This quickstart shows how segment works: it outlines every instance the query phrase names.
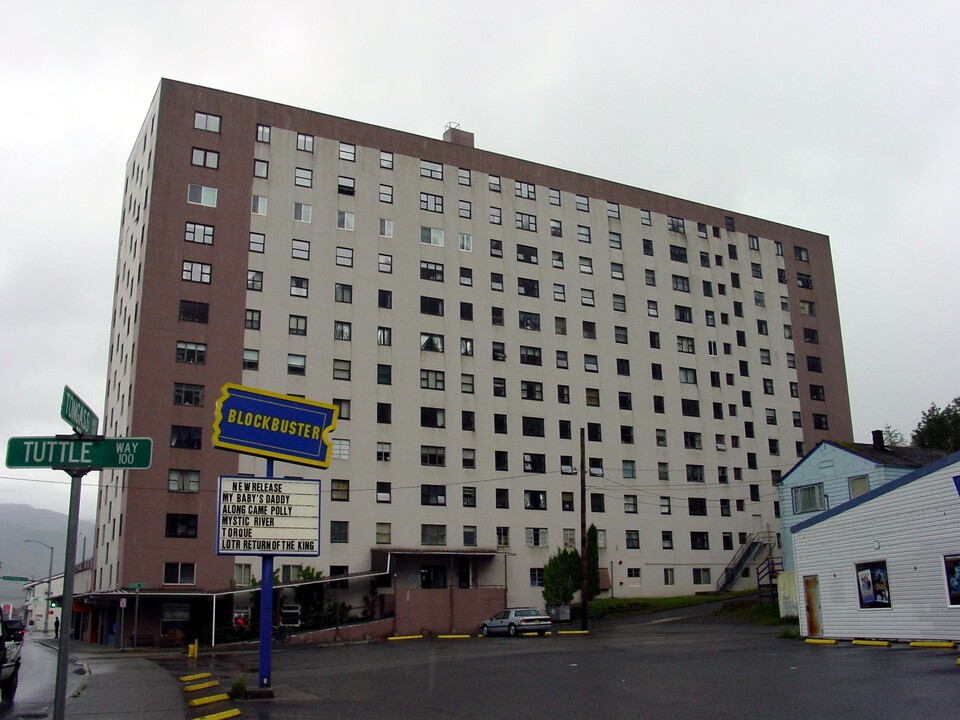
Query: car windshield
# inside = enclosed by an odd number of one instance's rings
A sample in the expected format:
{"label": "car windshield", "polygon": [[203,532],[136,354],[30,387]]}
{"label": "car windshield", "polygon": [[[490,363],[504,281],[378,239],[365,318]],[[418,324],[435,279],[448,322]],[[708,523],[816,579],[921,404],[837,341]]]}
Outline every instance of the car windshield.
{"label": "car windshield", "polygon": [[527,617],[536,616],[540,615],[539,611],[532,609],[524,609],[516,611],[516,615],[520,617]]}

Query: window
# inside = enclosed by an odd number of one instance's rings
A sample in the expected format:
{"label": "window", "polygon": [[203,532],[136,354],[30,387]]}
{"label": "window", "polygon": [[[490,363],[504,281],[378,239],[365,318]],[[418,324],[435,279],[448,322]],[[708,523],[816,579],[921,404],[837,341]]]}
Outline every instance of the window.
{"label": "window", "polygon": [[181,363],[198,364],[205,364],[206,344],[193,342],[179,341],[176,344],[176,361]]}
{"label": "window", "polygon": [[565,302],[565,287],[563,284],[559,284],[555,283],[553,286],[553,294],[554,300],[561,302]]}
{"label": "window", "polygon": [[538,490],[524,490],[524,508],[530,510],[547,510],[547,495],[546,491]]}
{"label": "window", "polygon": [[525,530],[526,547],[548,547],[547,532],[547,528],[537,528],[527,527]]}
{"label": "window", "polygon": [[600,393],[599,388],[589,388],[585,388],[585,403],[587,406],[598,407],[600,406]]}
{"label": "window", "polygon": [[594,290],[587,288],[581,288],[581,304],[585,306],[589,306],[591,307],[595,306]]}
{"label": "window", "polygon": [[795,260],[803,262],[809,262],[809,251],[804,247],[799,246],[795,246],[794,249]]}
{"label": "window", "polygon": [[354,252],[352,248],[342,247],[338,246],[336,249],[336,265],[346,267],[353,267]]}
{"label": "window", "polygon": [[612,299],[612,305],[614,311],[622,312],[626,312],[626,303],[625,296],[618,294],[613,294]]}
{"label": "window", "polygon": [[333,359],[333,379],[338,380],[345,380],[349,381],[351,378],[351,361],[343,359]]}
{"label": "window", "polygon": [[339,211],[337,213],[337,228],[343,230],[351,232],[354,230],[355,216],[353,212]]}
{"label": "window", "polygon": [[346,521],[330,521],[330,534],[329,543],[349,543],[349,523]]}
{"label": "window", "polygon": [[443,196],[421,192],[420,195],[420,209],[431,212],[439,213],[443,213]]}
{"label": "window", "polygon": [[586,196],[580,195],[576,195],[575,202],[575,206],[578,211],[589,212],[589,200]]}
{"label": "window", "polygon": [[174,405],[187,406],[203,406],[204,402],[204,386],[195,384],[174,383]]}
{"label": "window", "polygon": [[352,333],[352,323],[345,321],[334,320],[334,339],[339,340],[350,341]]}
{"label": "window", "polygon": [[394,227],[393,220],[389,219],[381,218],[379,220],[379,227],[378,231],[379,237],[388,238],[393,238],[394,234]]}
{"label": "window", "polygon": [[380,167],[383,169],[392,170],[394,163],[394,157],[392,152],[382,151],[380,153]]}
{"label": "window", "polygon": [[[249,251],[255,253],[263,253],[265,248],[265,234],[252,232],[249,235]],[[212,241],[212,234],[211,236],[211,243]]]}
{"label": "window", "polygon": [[170,585],[191,585],[195,584],[195,563],[164,562],[164,571],[163,584]]}
{"label": "window", "polygon": [[247,309],[245,311],[245,323],[244,327],[247,329],[256,330],[260,330],[261,324],[261,310]]}
{"label": "window", "polygon": [[[685,234],[684,219],[672,216],[668,216],[667,221],[667,230],[681,234]],[[686,262],[685,256],[683,262]]]}
{"label": "window", "polygon": [[251,349],[243,349],[243,361],[242,366],[244,370],[256,371],[259,370],[259,350]]}
{"label": "window", "polygon": [[350,486],[349,480],[341,479],[331,479],[331,501],[344,502],[349,502]]}
{"label": "window", "polygon": [[302,133],[297,133],[297,150],[312,153],[314,148],[314,136]]}
{"label": "window", "polygon": [[[310,260],[310,242],[305,240],[293,239],[291,245],[291,256],[293,259]],[[262,280],[262,273],[260,273],[261,277]],[[249,281],[248,283],[248,290],[249,288]]]}
{"label": "window", "polygon": [[462,356],[471,357],[474,355],[474,342],[472,338],[460,337],[460,353]]}
{"label": "window", "polygon": [[632,395],[630,392],[620,391],[618,394],[618,403],[619,409],[624,410],[632,410]]}
{"label": "window", "polygon": [[312,223],[312,206],[308,204],[297,202],[295,202],[293,206],[293,220],[297,222],[308,223]]}
{"label": "window", "polygon": [[338,408],[338,416],[340,420],[349,420],[351,415],[351,402],[349,399],[333,398],[331,403]]}
{"label": "window", "polygon": [[472,235],[467,233],[459,233],[459,238],[458,245],[460,250],[464,252],[472,252],[473,248],[473,242]]}
{"label": "window", "polygon": [[309,281],[307,278],[291,276],[290,281],[290,295],[300,297],[308,297]]}
{"label": "window", "polygon": [[342,303],[352,303],[352,293],[353,289],[352,285],[337,283],[335,285],[335,301]]}
{"label": "window", "polygon": [[680,384],[690,384],[697,385],[697,373],[696,369],[679,367]]}
{"label": "window", "polygon": [[536,216],[532,214],[516,212],[515,217],[515,225],[517,229],[525,230],[527,231],[536,232],[537,228]]}
{"label": "window", "polygon": [[695,338],[684,336],[677,336],[677,351],[683,353],[695,353]]}
{"label": "window", "polygon": [[296,355],[292,353],[287,353],[287,375],[307,375],[307,355]]}
{"label": "window", "polygon": [[792,488],[792,494],[793,514],[799,514],[813,512],[819,512],[826,509],[826,501],[822,482],[810,485]]}
{"label": "window", "polygon": [[270,140],[271,127],[266,125],[258,124],[256,138],[257,142],[265,143],[269,144]]}
{"label": "window", "polygon": [[219,152],[193,147],[192,154],[191,164],[195,166],[204,167],[211,169],[218,169]]}
{"label": "window", "polygon": [[390,544],[392,541],[392,527],[391,523],[381,522],[376,522],[376,544]]}
{"label": "window", "polygon": [[423,177],[440,180],[443,180],[443,167],[440,163],[424,160],[420,160],[420,175]]}
{"label": "window", "polygon": [[384,309],[388,309],[392,308],[392,291],[379,289],[378,292],[378,307]]}
{"label": "window", "polygon": [[216,133],[220,132],[221,117],[217,115],[200,112],[195,112],[194,128],[200,130]]}
{"label": "window", "polygon": [[379,184],[379,201],[384,203],[391,204],[393,201],[393,186],[384,184]]}
{"label": "window", "polygon": [[692,308],[685,306],[675,305],[675,318],[678,322],[691,323],[693,322],[693,317]]}
{"label": "window", "polygon": [[387,274],[391,274],[393,269],[393,256],[385,253],[378,253],[378,271]]}
{"label": "window", "polygon": [[308,188],[312,187],[313,175],[313,171],[309,169],[296,167],[295,170],[295,186],[304,187]]}
{"label": "window", "polygon": [[377,402],[377,424],[392,424],[392,405],[388,403],[383,403]]}
{"label": "window", "polygon": [[581,273],[586,274],[593,274],[593,270],[592,259],[588,257],[580,256],[579,259],[579,268]]}
{"label": "window", "polygon": [[865,475],[863,476],[852,477],[848,479],[848,483],[850,499],[853,499],[868,492],[870,488],[869,483],[869,477]]}
{"label": "window", "polygon": [[436,446],[422,445],[420,450],[421,458],[421,465],[428,466],[441,467],[445,467],[445,448],[441,446]]}
{"label": "window", "polygon": [[598,358],[596,355],[584,354],[584,370],[587,372],[598,372]]}
{"label": "window", "polygon": [[823,401],[825,400],[825,390],[824,386],[811,384],[810,387],[810,397],[812,400]]}
{"label": "window", "polygon": [[671,586],[675,584],[675,573],[674,568],[663,568],[663,573],[664,585]]}
{"label": "window", "polygon": [[388,364],[377,364],[377,385],[392,385],[392,366]]}
{"label": "window", "polygon": [[653,300],[647,300],[647,308],[648,316],[653,317],[658,317],[659,315],[658,306],[657,301]]}
{"label": "window", "polygon": [[[175,492],[195,493],[199,492],[200,477],[199,470],[171,469],[168,472],[168,491]],[[178,441],[184,439],[185,443],[196,442],[196,447],[190,447],[186,444],[180,444],[171,446],[192,449],[199,449],[200,428],[187,428],[183,426],[172,426],[181,434],[173,434],[172,438]],[[190,431],[184,438],[183,430]]]}
{"label": "window", "polygon": [[421,505],[446,506],[446,493],[444,485],[439,485],[421,484]]}
{"label": "window", "polygon": [[623,478],[628,479],[636,479],[636,464],[634,460],[622,460],[622,474]]}
{"label": "window", "polygon": [[670,515],[672,511],[671,510],[671,498],[668,496],[660,496],[659,500],[660,514],[663,515]]}
{"label": "window", "polygon": [[202,185],[188,184],[188,203],[210,207],[217,207],[217,189],[212,187],[200,186]]}
{"label": "window", "polygon": [[710,568],[693,568],[692,571],[694,585],[710,585],[712,584]]}
{"label": "window", "polygon": [[443,229],[426,227],[421,226],[420,237],[421,244],[434,245],[432,246],[443,247],[444,243],[444,233]]}

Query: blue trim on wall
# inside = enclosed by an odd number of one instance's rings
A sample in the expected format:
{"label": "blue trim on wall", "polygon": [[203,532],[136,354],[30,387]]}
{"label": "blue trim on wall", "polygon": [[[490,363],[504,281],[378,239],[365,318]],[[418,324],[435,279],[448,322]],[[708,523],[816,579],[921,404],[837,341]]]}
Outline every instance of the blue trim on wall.
{"label": "blue trim on wall", "polygon": [[[871,500],[944,468],[954,463],[960,462],[960,452],[956,452],[876,488],[856,498],[843,503],[832,509],[823,512],[812,518],[791,526],[790,532],[794,534]],[[957,492],[960,493],[960,485]]]}

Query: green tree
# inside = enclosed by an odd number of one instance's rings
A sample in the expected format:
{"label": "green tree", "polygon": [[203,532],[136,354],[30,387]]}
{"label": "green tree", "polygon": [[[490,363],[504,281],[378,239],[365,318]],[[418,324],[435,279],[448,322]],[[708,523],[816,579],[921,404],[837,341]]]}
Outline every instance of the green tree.
{"label": "green tree", "polygon": [[324,603],[324,583],[317,582],[323,575],[322,571],[318,571],[313,567],[304,565],[300,570],[299,582],[311,584],[298,585],[295,589],[295,595],[297,602],[300,606],[301,623],[308,627],[316,626],[319,622],[323,611]]}
{"label": "green tree", "polygon": [[909,445],[905,437],[902,432],[887,423],[883,429],[883,436],[885,447],[903,447]]}
{"label": "green tree", "polygon": [[934,403],[922,414],[921,419],[912,434],[912,443],[915,447],[938,450],[948,454],[960,450],[960,396],[941,409]]}
{"label": "green tree", "polygon": [[580,589],[581,567],[581,556],[575,549],[558,549],[556,553],[549,558],[544,567],[544,579],[543,598],[546,606],[567,605],[571,603],[575,592]]}
{"label": "green tree", "polygon": [[599,564],[598,532],[596,526],[591,523],[587,533],[587,592],[588,596],[587,601],[591,600],[599,594],[600,590]]}

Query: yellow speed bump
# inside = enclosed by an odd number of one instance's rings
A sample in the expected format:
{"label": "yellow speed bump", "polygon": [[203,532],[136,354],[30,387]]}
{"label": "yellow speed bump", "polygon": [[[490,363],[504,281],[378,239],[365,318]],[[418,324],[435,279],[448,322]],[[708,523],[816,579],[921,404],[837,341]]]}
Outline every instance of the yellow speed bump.
{"label": "yellow speed bump", "polygon": [[196,720],[225,720],[228,718],[238,717],[242,712],[237,708],[233,708],[221,712],[196,718]]}
{"label": "yellow speed bump", "polygon": [[835,645],[838,641],[835,639],[811,638],[806,638],[805,642],[809,644],[822,645]]}
{"label": "yellow speed bump", "polygon": [[219,680],[211,680],[211,681],[188,685],[183,688],[184,692],[195,692],[219,686]]}
{"label": "yellow speed bump", "polygon": [[194,674],[182,676],[178,679],[182,682],[191,682],[197,680],[213,677],[210,672],[202,672]]}
{"label": "yellow speed bump", "polygon": [[862,646],[881,647],[890,647],[891,645],[890,641],[876,640],[855,640],[851,641],[852,645]]}
{"label": "yellow speed bump", "polygon": [[214,695],[198,698],[194,698],[188,702],[188,706],[193,707],[198,707],[223,701],[229,699],[229,696],[226,692],[221,694]]}
{"label": "yellow speed bump", "polygon": [[909,643],[909,647],[930,648],[952,649],[956,647],[956,643],[948,641],[913,641]]}
{"label": "yellow speed bump", "polygon": [[420,635],[393,636],[387,638],[388,641],[406,640],[417,639],[422,639],[424,635],[420,634]]}

